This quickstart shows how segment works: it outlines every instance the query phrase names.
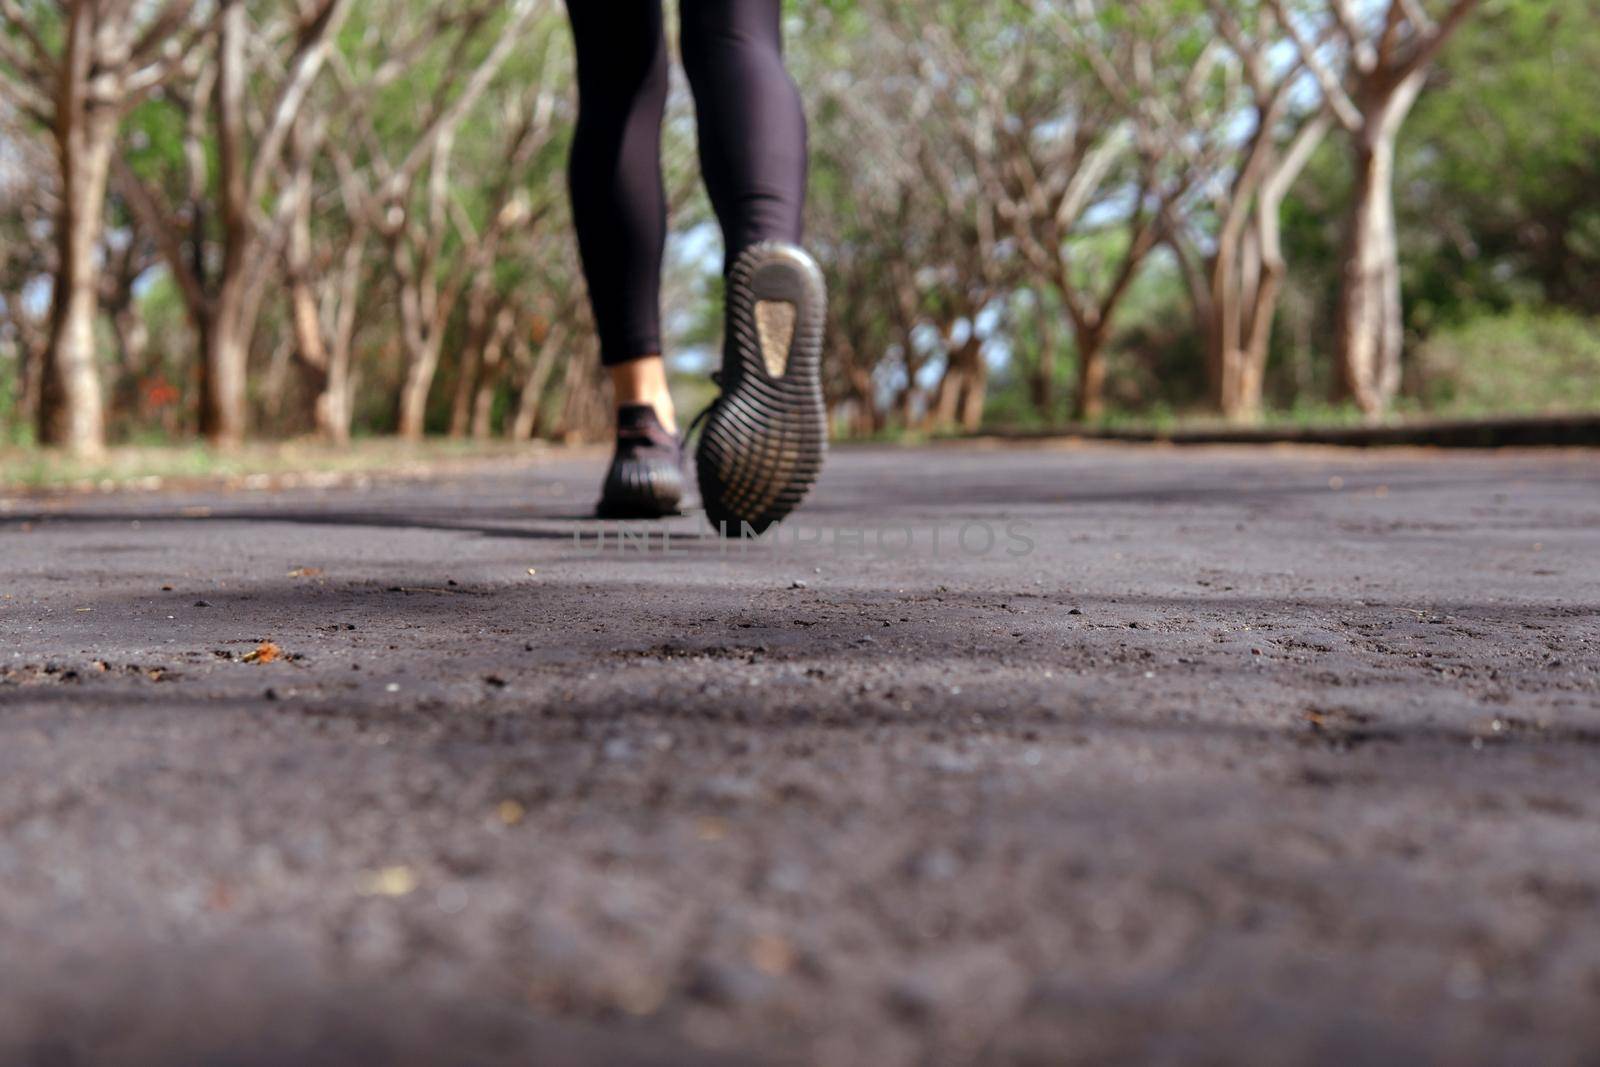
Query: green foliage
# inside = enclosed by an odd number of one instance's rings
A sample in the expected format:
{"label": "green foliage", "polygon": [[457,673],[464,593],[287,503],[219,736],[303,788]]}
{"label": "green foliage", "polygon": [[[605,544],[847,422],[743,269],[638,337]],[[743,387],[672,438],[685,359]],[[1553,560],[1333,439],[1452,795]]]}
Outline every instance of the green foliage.
{"label": "green foliage", "polygon": [[1501,308],[1542,300],[1600,313],[1600,107],[1600,0],[1500,0],[1467,25],[1445,55],[1433,89],[1422,98],[1403,136],[1399,210],[1411,238],[1407,258],[1412,320],[1417,329],[1464,320],[1483,307]]}
{"label": "green foliage", "polygon": [[[1017,145],[1056,147],[1125,113],[1095,73],[1086,41],[1139,75],[1141,94],[1170,110],[1216,36],[1211,10],[1225,5],[1243,26],[1257,26],[1264,0],[1098,1],[1086,22],[1075,5],[1009,0],[819,0],[785,5],[789,62],[806,100],[813,138],[808,235],[835,292],[829,397],[853,403],[869,393],[876,408],[853,432],[886,433],[914,416],[973,317],[995,324],[987,353],[990,419],[1018,426],[1066,421],[1075,381],[1072,328],[1052,287],[1062,279],[1029,260],[1000,214],[984,214],[985,183],[1009,189],[1071,172],[1065,151],[1018,163]],[[1600,0],[1486,0],[1443,56],[1401,138],[1397,192],[1411,365],[1408,403],[1442,411],[1598,406],[1595,322],[1600,300]],[[435,251],[446,276],[501,203],[512,121],[531,87],[548,86],[557,131],[509,181],[526,197],[527,219],[500,247],[485,276],[493,292],[563,324],[573,352],[589,352],[589,329],[569,237],[564,176],[575,102],[569,32],[559,3],[541,10],[454,138],[447,217]],[[308,104],[353,172],[375,183],[404,159],[438,109],[447,107],[504,32],[511,5],[472,10],[431,0],[373,0],[354,4]],[[1345,418],[1329,406],[1331,324],[1349,187],[1349,141],[1336,132],[1322,146],[1283,210],[1289,282],[1267,371],[1267,394],[1285,419]],[[1201,340],[1182,281],[1165,252],[1147,262],[1117,313],[1108,349],[1107,421],[1185,418],[1207,403]],[[671,345],[678,353],[715,351],[721,330],[719,260],[698,178],[689,97],[679,91],[671,100],[664,143],[675,240],[664,293]],[[184,104],[188,85],[159,90],[126,116],[120,151],[210,265],[218,245],[216,145],[204,144],[200,210],[191,216]],[[128,434],[154,432],[143,383],[178,393],[165,427],[192,430],[195,336],[173,282],[158,266],[135,289],[151,345],[142,367],[115,368],[108,334],[109,395]],[[369,229],[355,341],[357,431],[389,430],[400,375],[399,286],[383,240]],[[1067,249],[1066,279],[1088,293],[1103,291],[1118,272],[1138,183],[1174,173],[1143,174],[1133,152],[1115,161],[1080,222],[1039,241]],[[273,433],[306,429],[311,376],[288,353],[283,292],[270,289],[251,369],[253,394],[287,413],[257,423]],[[347,214],[331,150],[314,166],[313,270],[326,280],[358,226]],[[0,289],[15,289],[41,275],[49,243],[0,202]],[[1241,82],[1220,62],[1178,123],[1230,142],[1244,131],[1215,116],[1240,115]],[[442,426],[470,339],[461,304],[450,313],[432,412]],[[24,434],[31,419],[15,409],[15,360],[0,360],[0,436]],[[53,0],[15,0],[50,46],[60,46],[63,6]],[[1206,187],[1193,190],[1181,208],[1195,233],[1214,233],[1219,212]],[[258,46],[251,112],[265,111],[280,83]],[[114,186],[107,215],[113,236],[140,232]],[[290,8],[283,0],[250,0],[251,17],[263,28]],[[505,415],[518,381],[509,370],[496,384],[496,414]],[[567,379],[559,367],[543,405],[552,426]],[[417,220],[427,213],[425,179],[406,206]],[[362,90],[397,63],[405,72],[369,94]],[[1324,10],[1326,0],[1284,0],[1293,11]],[[370,99],[373,135],[354,112]],[[1040,367],[1054,364],[1054,390],[1043,389]],[[276,189],[257,208],[276,218]],[[987,262],[972,254],[982,238],[994,252]],[[1044,308],[1018,296],[1043,292]]]}
{"label": "green foliage", "polygon": [[0,446],[28,444],[31,440],[31,428],[26,413],[21,410],[19,371],[17,360],[10,358],[0,358]]}
{"label": "green foliage", "polygon": [[1457,413],[1591,411],[1600,409],[1600,319],[1559,311],[1518,308],[1506,314],[1486,316],[1438,331],[1418,349],[1411,372],[1414,378],[1412,391],[1427,409]]}

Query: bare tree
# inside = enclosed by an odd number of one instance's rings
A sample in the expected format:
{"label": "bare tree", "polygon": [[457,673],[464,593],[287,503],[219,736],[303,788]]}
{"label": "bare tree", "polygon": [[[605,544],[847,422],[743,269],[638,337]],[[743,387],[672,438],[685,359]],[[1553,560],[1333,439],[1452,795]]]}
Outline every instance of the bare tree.
{"label": "bare tree", "polygon": [[160,260],[159,251],[122,202],[114,194],[110,197],[112,223],[105,233],[100,254],[102,260],[100,305],[110,322],[117,352],[117,374],[111,391],[110,415],[138,415],[143,386],[150,371],[150,335],[138,297],[140,282]]}
{"label": "bare tree", "polygon": [[[297,0],[293,8],[262,24],[254,24],[244,0],[220,0],[215,55],[192,84],[175,91],[187,115],[188,197],[177,216],[170,215],[152,190],[126,165],[119,166],[118,179],[147,225],[158,234],[168,268],[177,280],[200,343],[200,430],[214,444],[231,447],[243,441],[247,419],[246,377],[249,351],[279,249],[288,234],[295,199],[285,194],[283,156],[305,101],[329,53],[331,40],[349,9],[351,0]],[[216,182],[210,180],[207,144],[214,146]],[[217,219],[214,245],[206,220]]]}
{"label": "bare tree", "polygon": [[563,184],[552,174],[529,190],[528,174],[565,122],[557,107],[566,94],[557,92],[556,64],[552,62],[548,41],[540,62],[540,79],[529,88],[518,87],[496,103],[501,120],[495,128],[505,130],[505,141],[492,148],[493,169],[487,174],[486,203],[494,215],[480,233],[460,199],[453,201],[456,230],[477,254],[469,258],[476,271],[467,287],[465,328],[450,428],[451,436],[486,437],[494,387],[504,367],[513,332],[526,326],[525,320],[532,312],[518,293],[525,278],[522,271],[507,271],[508,264],[527,264],[532,259],[530,246],[543,231],[541,224],[565,198]]}
{"label": "bare tree", "polygon": [[[1230,420],[1249,421],[1259,416],[1274,319],[1287,267],[1281,242],[1281,211],[1287,193],[1332,125],[1327,108],[1295,109],[1294,92],[1305,76],[1305,65],[1281,50],[1282,35],[1271,9],[1207,0],[1213,23],[1231,52],[1244,98],[1236,103],[1228,92],[1215,112],[1228,130],[1239,129],[1240,137],[1204,190],[1209,212],[1198,206],[1169,215],[1167,236],[1182,269],[1205,348],[1213,403]],[[1190,131],[1171,127],[1163,132],[1174,145],[1181,144]]]}
{"label": "bare tree", "polygon": [[1429,68],[1449,39],[1478,5],[1478,0],[1445,0],[1442,15],[1429,14],[1426,0],[1392,0],[1376,5],[1357,5],[1350,0],[1318,0],[1302,14],[1287,0],[1269,0],[1304,64],[1312,71],[1331,112],[1350,139],[1354,179],[1342,255],[1341,288],[1336,315],[1336,356],[1342,387],[1367,415],[1381,414],[1399,389],[1404,335],[1393,189],[1395,144],[1400,129],[1424,87]]}
{"label": "bare tree", "polygon": [[[0,83],[14,103],[53,132],[60,189],[55,231],[57,259],[49,341],[43,367],[38,425],[40,442],[88,455],[101,451],[105,442],[104,398],[96,360],[95,328],[100,290],[99,246],[104,225],[105,200],[118,128],[129,109],[176,73],[189,55],[199,33],[193,0],[144,3],[133,0],[65,0],[24,10],[23,0],[0,0],[0,14],[15,32],[0,34]],[[60,34],[49,32],[40,20],[57,22]]]}
{"label": "bare tree", "polygon": [[0,156],[0,354],[8,354],[14,361],[15,392],[10,408],[19,425],[36,426],[41,375],[49,342],[49,309],[36,298],[39,284],[55,274],[56,243],[48,238],[59,211],[57,188],[52,178],[53,158],[51,142],[24,116],[0,96],[0,142],[6,150]]}
{"label": "bare tree", "polygon": [[536,295],[523,322],[511,333],[510,360],[516,393],[516,408],[505,429],[507,439],[524,442],[542,431],[550,384],[558,359],[573,360],[572,340],[586,330],[587,304],[574,243],[564,235],[553,235],[546,229],[531,252],[539,270],[530,287]]}
{"label": "bare tree", "polygon": [[[849,195],[821,198],[812,206],[807,238],[830,276],[828,394],[852,404],[858,426],[868,433],[886,428],[893,416],[908,426],[918,414],[918,377],[924,358],[916,337],[922,321],[925,289],[913,264],[929,261],[929,226],[920,225],[929,196],[919,167],[902,153],[905,114],[895,97],[866,82],[865,73],[852,71],[823,79],[823,106],[839,109],[839,117],[813,134],[812,169],[822,182],[848,183]],[[855,160],[864,152],[879,163],[863,173],[856,173]]]}
{"label": "bare tree", "polygon": [[[830,203],[831,212],[816,229],[839,292],[830,309],[836,372],[831,392],[850,396],[859,424],[869,430],[881,428],[891,415],[882,402],[893,393],[892,414],[906,426],[920,421],[931,427],[974,426],[981,418],[987,387],[986,340],[977,323],[999,291],[1012,259],[998,253],[996,206],[972,175],[971,156],[949,134],[967,117],[949,84],[945,64],[951,38],[943,8],[925,23],[905,0],[885,0],[872,8],[871,43],[847,59],[859,65],[845,72],[820,71],[826,106],[841,111],[837,125],[818,136],[818,170],[853,183],[850,198]],[[857,166],[864,144],[877,164],[867,172]],[[939,377],[929,393],[924,386],[934,371]]]}
{"label": "bare tree", "polygon": [[[352,365],[361,293],[367,280],[370,225],[363,203],[363,186],[347,153],[341,146],[328,144],[326,121],[320,117],[316,121],[299,123],[290,139],[288,188],[292,201],[290,231],[285,251],[290,319],[297,359],[317,378],[312,420],[319,435],[333,444],[346,444],[350,438],[356,381]],[[314,230],[315,162],[320,153],[332,160],[341,211],[327,228],[335,232],[324,247],[319,247]]]}
{"label": "bare tree", "polygon": [[1034,6],[1075,58],[1063,68],[1087,70],[1094,82],[1075,77],[1073,93],[1058,106],[1076,119],[1062,133],[1021,140],[1014,170],[1013,230],[1024,253],[1053,285],[1072,325],[1078,358],[1077,419],[1097,419],[1104,409],[1105,351],[1115,315],[1166,229],[1166,222],[1193,190],[1211,176],[1226,145],[1226,121],[1212,84],[1217,52],[1181,10],[1147,2],[1118,3],[1114,19],[1096,0],[1076,0],[1068,7],[1041,2]]}
{"label": "bare tree", "polygon": [[[403,48],[385,48],[379,39],[369,42],[385,53],[360,77],[344,56],[336,67],[346,99],[340,119],[354,129],[365,160],[362,208],[382,245],[398,304],[404,371],[397,407],[398,433],[407,439],[420,439],[424,433],[427,404],[453,314],[470,281],[494,265],[501,238],[529,218],[529,204],[505,160],[507,180],[499,183],[497,201],[487,209],[488,222],[479,230],[457,233],[466,216],[454,202],[452,174],[459,130],[522,39],[529,22],[544,7],[536,0],[518,0],[506,14],[499,3],[485,2],[434,17],[410,31]],[[430,98],[423,102],[413,135],[399,143],[378,133],[374,93],[394,83],[443,40],[445,55]],[[487,54],[478,55],[476,45],[491,39]]]}

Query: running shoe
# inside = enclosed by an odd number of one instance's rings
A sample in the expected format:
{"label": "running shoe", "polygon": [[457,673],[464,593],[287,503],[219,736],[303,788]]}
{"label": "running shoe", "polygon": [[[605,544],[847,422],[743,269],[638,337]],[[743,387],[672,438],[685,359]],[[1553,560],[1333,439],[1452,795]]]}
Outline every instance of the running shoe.
{"label": "running shoe", "polygon": [[616,452],[605,480],[596,515],[603,519],[654,519],[678,514],[684,486],[681,439],[663,427],[650,405],[626,405],[618,409]]}
{"label": "running shoe", "polygon": [[696,455],[699,488],[708,521],[725,536],[741,536],[745,525],[758,534],[790,514],[804,499],[820,472],[826,448],[826,416],[820,380],[827,292],[820,268],[805,251],[783,242],[762,242],[741,253],[728,276],[726,328],[722,369],[718,379],[723,391],[707,412]]}

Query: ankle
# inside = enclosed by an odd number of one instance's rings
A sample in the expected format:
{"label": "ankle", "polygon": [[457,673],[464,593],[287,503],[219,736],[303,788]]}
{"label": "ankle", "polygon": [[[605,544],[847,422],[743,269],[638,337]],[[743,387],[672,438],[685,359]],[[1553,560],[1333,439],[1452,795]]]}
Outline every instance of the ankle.
{"label": "ankle", "polygon": [[668,386],[664,362],[659,356],[650,356],[609,368],[615,404],[618,409],[632,405],[643,405],[652,408],[664,428],[671,432],[677,432],[675,409]]}
{"label": "ankle", "polygon": [[664,429],[672,433],[677,433],[675,410],[670,394],[662,393],[657,395],[633,398],[623,401],[619,400],[616,406],[617,410],[632,406],[643,406],[651,408]]}

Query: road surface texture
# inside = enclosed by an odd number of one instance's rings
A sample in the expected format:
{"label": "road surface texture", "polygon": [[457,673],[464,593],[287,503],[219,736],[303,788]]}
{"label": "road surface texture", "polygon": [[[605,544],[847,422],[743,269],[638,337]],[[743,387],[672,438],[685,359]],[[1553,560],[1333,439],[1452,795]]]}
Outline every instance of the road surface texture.
{"label": "road surface texture", "polygon": [[767,1063],[1383,1062],[1590,1063],[1600,1039],[1600,462],[1595,452],[1440,453],[979,445],[841,450],[785,541],[726,550],[678,519],[666,544],[581,520],[605,457],[560,453],[444,480],[10,499],[0,526],[0,1063]]}

